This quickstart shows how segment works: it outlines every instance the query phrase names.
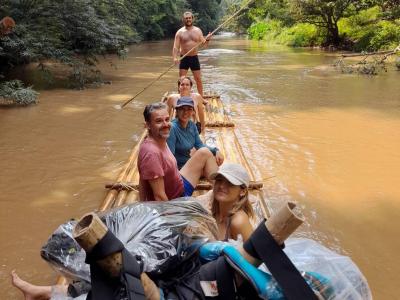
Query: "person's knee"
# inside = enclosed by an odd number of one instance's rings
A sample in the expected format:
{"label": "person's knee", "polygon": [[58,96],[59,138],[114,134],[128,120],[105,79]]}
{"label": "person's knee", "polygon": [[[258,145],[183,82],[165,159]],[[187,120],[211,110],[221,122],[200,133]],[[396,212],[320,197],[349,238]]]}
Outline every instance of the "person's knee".
{"label": "person's knee", "polygon": [[199,157],[200,156],[205,159],[209,159],[208,158],[213,156],[213,155],[209,148],[205,147],[203,147],[199,149],[196,151],[196,155],[197,153]]}

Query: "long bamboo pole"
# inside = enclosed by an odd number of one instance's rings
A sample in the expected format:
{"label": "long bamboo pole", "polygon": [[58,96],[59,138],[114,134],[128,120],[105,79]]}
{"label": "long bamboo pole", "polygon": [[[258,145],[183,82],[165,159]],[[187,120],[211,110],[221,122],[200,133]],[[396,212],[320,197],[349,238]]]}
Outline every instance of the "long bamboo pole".
{"label": "long bamboo pole", "polygon": [[[172,64],[163,72],[155,79],[143,88],[131,98],[126,101],[121,105],[116,108],[121,109],[123,108],[141,94],[150,87],[156,82],[163,76],[167,73],[175,66],[175,62]],[[224,26],[230,22],[233,18],[237,16],[244,10],[253,2],[256,0],[250,0],[231,16],[227,19],[215,29],[208,35],[212,36]],[[182,60],[184,58],[195,49],[204,44],[203,40],[202,42],[199,42],[182,56],[178,59],[178,61]]]}

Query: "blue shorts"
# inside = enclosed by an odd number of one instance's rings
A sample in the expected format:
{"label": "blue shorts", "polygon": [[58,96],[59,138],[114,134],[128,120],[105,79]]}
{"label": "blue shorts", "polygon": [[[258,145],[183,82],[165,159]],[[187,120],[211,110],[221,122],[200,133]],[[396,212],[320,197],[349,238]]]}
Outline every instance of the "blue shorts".
{"label": "blue shorts", "polygon": [[188,197],[192,196],[193,192],[194,192],[194,188],[190,182],[185,178],[181,175],[182,181],[183,181],[184,191],[182,197]]}

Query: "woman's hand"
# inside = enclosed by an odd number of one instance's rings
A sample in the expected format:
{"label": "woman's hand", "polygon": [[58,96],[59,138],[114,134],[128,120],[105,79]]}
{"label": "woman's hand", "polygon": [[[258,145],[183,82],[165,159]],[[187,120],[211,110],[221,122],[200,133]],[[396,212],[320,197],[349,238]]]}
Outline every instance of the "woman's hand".
{"label": "woman's hand", "polygon": [[215,157],[217,165],[219,166],[222,165],[223,161],[224,161],[224,157],[220,151],[218,150],[216,153]]}

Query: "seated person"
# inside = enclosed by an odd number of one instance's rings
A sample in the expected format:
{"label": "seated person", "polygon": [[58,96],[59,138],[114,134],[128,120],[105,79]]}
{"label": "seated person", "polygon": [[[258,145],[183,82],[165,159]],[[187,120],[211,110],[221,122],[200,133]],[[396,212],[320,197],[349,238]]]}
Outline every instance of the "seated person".
{"label": "seated person", "polygon": [[205,147],[198,149],[180,170],[178,170],[177,163],[167,144],[167,140],[170,134],[171,126],[170,118],[167,109],[167,105],[161,102],[147,105],[144,111],[145,126],[148,130],[148,135],[140,145],[138,157],[139,183],[139,199],[143,201],[165,201],[178,198],[184,196],[191,196],[201,176],[207,177],[218,170],[218,166],[215,158],[209,149]]}
{"label": "seated person", "polygon": [[171,123],[172,125],[169,136],[167,140],[168,145],[178,164],[178,169],[181,169],[194,153],[192,149],[197,150],[201,148],[206,147],[210,150],[215,157],[217,165],[222,165],[224,157],[216,147],[207,147],[201,140],[198,131],[195,125],[191,120],[191,116],[194,108],[194,103],[192,98],[184,96],[178,99],[176,106],[176,118]]}
{"label": "seated person", "polygon": [[170,115],[171,120],[173,117],[173,112],[177,102],[180,97],[184,96],[188,96],[192,98],[194,103],[194,113],[192,119],[196,126],[199,132],[200,133],[204,132],[205,128],[205,120],[204,109],[203,105],[209,103],[199,94],[191,91],[193,84],[192,80],[186,76],[182,76],[178,81],[178,89],[179,93],[169,95],[167,99],[168,110]]}
{"label": "seated person", "polygon": [[217,172],[210,175],[210,179],[215,179],[213,190],[195,199],[200,203],[212,214],[218,225],[219,240],[237,239],[240,234],[245,242],[254,230],[250,221],[255,218],[252,206],[249,200],[249,196],[248,189],[250,180],[247,171],[240,164],[224,163]]}

